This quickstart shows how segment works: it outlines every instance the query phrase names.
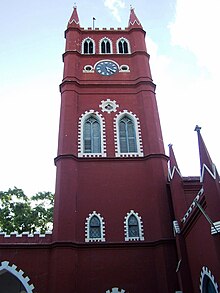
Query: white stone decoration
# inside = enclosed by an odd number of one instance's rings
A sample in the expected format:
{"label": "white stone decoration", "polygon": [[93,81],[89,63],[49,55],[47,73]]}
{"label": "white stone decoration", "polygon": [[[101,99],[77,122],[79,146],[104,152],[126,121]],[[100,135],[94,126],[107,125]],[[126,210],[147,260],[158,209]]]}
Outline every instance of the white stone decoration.
{"label": "white stone decoration", "polygon": [[98,106],[101,108],[102,112],[106,112],[110,114],[112,112],[116,112],[118,107],[119,107],[118,103],[117,105],[115,100],[113,100],[113,101],[109,99],[106,100],[102,100],[100,105]]}
{"label": "white stone decoration", "polygon": [[123,37],[122,37],[118,39],[116,43],[117,53],[119,54],[123,54],[123,53],[119,53],[119,45],[118,45],[120,41],[125,41],[127,43],[128,47],[128,53],[124,53],[127,54],[130,54],[131,52],[130,43],[127,38]]}
{"label": "white stone decoration", "polygon": [[203,266],[202,269],[200,276],[200,292],[203,293],[204,293],[204,290],[203,290],[205,279],[208,278],[210,279],[212,283],[216,293],[219,293],[218,289],[218,285],[217,282],[216,282],[214,277],[211,272],[207,267]]}
{"label": "white stone decoration", "polygon": [[174,236],[176,236],[176,234],[180,234],[180,228],[177,220],[174,220],[173,222],[173,226]]}
{"label": "white stone decoration", "polygon": [[[144,155],[143,151],[143,147],[141,135],[141,130],[139,118],[134,114],[130,111],[126,110],[122,111],[120,111],[114,118],[114,130],[115,150],[115,156],[118,157],[143,157]],[[126,116],[129,118],[133,120],[135,129],[136,138],[137,148],[137,152],[133,153],[121,153],[120,151],[119,132],[119,122],[122,117]]]}
{"label": "white stone decoration", "polygon": [[199,200],[203,194],[204,192],[204,191],[203,187],[202,187],[197,194],[192,203],[187,211],[184,215],[184,216],[181,220],[181,222],[185,223],[187,219],[193,210],[196,206],[196,201],[200,201]]}
{"label": "white stone decoration", "polygon": [[219,233],[220,233],[220,221],[215,221],[217,222],[213,222],[213,226],[211,226],[211,235],[213,235]]}
{"label": "white stone decoration", "polygon": [[[143,241],[144,239],[144,234],[143,223],[142,218],[138,215],[139,214],[133,211],[135,210],[130,210],[130,212],[125,216],[124,225],[125,241],[136,241],[140,240]],[[128,220],[131,215],[134,215],[136,218],[138,222],[139,234],[139,236],[137,237],[129,237],[128,224]]]}
{"label": "white stone decoration", "polygon": [[29,284],[30,279],[27,275],[25,278],[23,271],[18,269],[16,265],[9,265],[9,263],[8,261],[4,261],[0,263],[0,274],[2,274],[7,271],[8,272],[9,272],[13,275],[21,282],[24,287],[26,291],[26,293],[32,293],[34,289],[34,285],[33,284]]}
{"label": "white stone decoration", "polygon": [[[105,242],[105,224],[104,219],[100,214],[95,211],[91,212],[93,213],[88,214],[90,215],[86,218],[85,227],[85,242]],[[100,220],[101,236],[100,238],[91,238],[89,237],[90,221],[93,216],[95,216]]]}
{"label": "white stone decoration", "polygon": [[120,290],[119,288],[115,287],[110,290],[107,290],[106,293],[125,293],[125,290],[123,289]]}
{"label": "white stone decoration", "polygon": [[119,70],[119,72],[130,72],[130,69],[128,65],[124,64],[122,65],[120,65]]}
{"label": "white stone decoration", "polygon": [[89,65],[85,65],[83,69],[83,73],[94,73],[94,67],[93,66],[88,64]]}
{"label": "white stone decoration", "polygon": [[89,54],[89,53],[85,53],[84,50],[84,43],[87,41],[91,41],[93,44],[93,53],[90,53],[91,54],[95,54],[95,42],[92,38],[88,37],[86,38],[82,41],[82,43],[81,50],[82,54]]}
{"label": "white stone decoration", "polygon": [[[105,121],[103,116],[98,111],[90,110],[88,111],[87,111],[80,116],[78,124],[78,157],[106,157],[106,142],[105,125]],[[84,153],[83,136],[83,128],[84,122],[89,116],[93,116],[99,120],[101,133],[101,152],[99,153]]]}

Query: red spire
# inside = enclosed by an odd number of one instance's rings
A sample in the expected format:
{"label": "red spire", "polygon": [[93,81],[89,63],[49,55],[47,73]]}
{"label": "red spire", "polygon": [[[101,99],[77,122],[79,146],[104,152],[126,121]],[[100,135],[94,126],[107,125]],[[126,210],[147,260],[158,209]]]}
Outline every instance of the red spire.
{"label": "red spire", "polygon": [[75,5],[73,8],[73,12],[70,19],[68,23],[68,27],[80,27],[78,14],[77,12],[77,8]]}
{"label": "red spire", "polygon": [[129,28],[132,27],[141,27],[142,29],[142,26],[134,11],[134,7],[133,9],[131,6],[130,15],[128,26]]}
{"label": "red spire", "polygon": [[216,167],[213,163],[207,149],[200,132],[201,129],[202,128],[197,125],[195,128],[195,131],[197,131],[199,148],[200,158],[200,162],[201,178],[201,182],[203,182],[204,176],[205,171],[209,173],[213,179],[215,179],[219,180],[219,178]]}
{"label": "red spire", "polygon": [[169,157],[170,159],[168,163],[168,178],[170,182],[173,178],[175,174],[175,172],[181,177],[182,177],[178,167],[176,159],[173,151],[172,144],[169,144]]}

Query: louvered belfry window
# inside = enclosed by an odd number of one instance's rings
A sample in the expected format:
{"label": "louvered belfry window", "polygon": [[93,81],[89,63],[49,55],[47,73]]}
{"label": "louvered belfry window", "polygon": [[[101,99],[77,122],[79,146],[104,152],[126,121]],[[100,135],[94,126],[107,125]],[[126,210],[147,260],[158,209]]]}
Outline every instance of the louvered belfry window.
{"label": "louvered belfry window", "polygon": [[83,50],[84,54],[93,54],[94,53],[93,50],[93,43],[90,39],[86,39],[88,40],[85,40]]}
{"label": "louvered belfry window", "polygon": [[120,148],[120,152],[123,153],[132,153],[137,152],[137,145],[135,131],[134,122],[129,118],[125,116],[119,122],[119,132]]}
{"label": "louvered belfry window", "polygon": [[101,224],[99,218],[97,216],[93,216],[90,220],[89,227],[89,237],[92,238],[101,238]]}
{"label": "louvered belfry window", "polygon": [[84,124],[83,138],[84,142],[84,152],[87,153],[100,153],[101,151],[101,137],[100,124],[98,120],[94,117],[93,118],[92,116],[87,119],[86,120]]}
{"label": "louvered belfry window", "polygon": [[119,41],[118,46],[118,52],[123,54],[127,54],[128,52],[128,45],[127,41],[126,41],[123,39]]}
{"label": "louvered belfry window", "polygon": [[128,220],[128,236],[131,237],[139,237],[139,227],[137,218],[133,215],[131,215]]}
{"label": "louvered belfry window", "polygon": [[104,39],[101,44],[101,53],[107,54],[105,53],[111,53],[111,48],[110,41],[106,39]]}

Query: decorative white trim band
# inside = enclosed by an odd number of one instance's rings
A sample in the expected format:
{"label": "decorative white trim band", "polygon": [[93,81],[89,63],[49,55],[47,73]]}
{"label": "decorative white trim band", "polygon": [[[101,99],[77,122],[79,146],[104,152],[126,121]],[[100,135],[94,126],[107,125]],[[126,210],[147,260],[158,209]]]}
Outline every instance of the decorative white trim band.
{"label": "decorative white trim band", "polygon": [[215,226],[211,226],[211,235],[213,235],[219,233],[220,233],[220,221],[216,221],[218,222],[213,222],[213,225]]}
{"label": "decorative white trim band", "polygon": [[173,226],[174,236],[176,236],[176,234],[180,234],[180,228],[177,220],[174,220],[173,222]]}
{"label": "decorative white trim band", "polygon": [[187,219],[195,207],[196,205],[195,201],[197,201],[198,202],[200,198],[204,192],[204,191],[203,187],[202,187],[196,196],[189,208],[182,219],[180,220],[184,223],[185,223]]}
{"label": "decorative white trim band", "polygon": [[44,238],[45,237],[48,235],[52,235],[52,231],[46,231],[45,234],[40,234],[40,232],[35,232],[32,234],[28,232],[22,232],[20,235],[19,233],[15,231],[16,232],[10,232],[12,233],[8,234],[5,232],[0,232],[0,236],[2,236],[6,238],[9,238],[14,236],[18,238],[20,238],[24,236],[26,236],[30,238],[37,236]]}
{"label": "decorative white trim band", "polygon": [[168,181],[171,181],[173,178],[176,171],[178,175],[182,178],[182,176],[180,170],[175,166],[174,165],[172,169],[171,170],[170,163],[170,159],[168,162]]}
{"label": "decorative white trim band", "polygon": [[205,172],[206,171],[210,174],[213,179],[216,180],[217,176],[216,178],[217,174],[217,170],[216,167],[214,163],[212,163],[212,171],[208,168],[206,164],[204,164],[202,165],[202,169],[200,178],[200,182],[203,182],[204,178]]}
{"label": "decorative white trim band", "polygon": [[34,288],[34,286],[33,284],[29,284],[30,278],[28,276],[24,277],[24,272],[22,270],[18,270],[17,266],[13,264],[13,265],[10,266],[8,261],[4,261],[0,263],[0,274],[3,273],[5,272],[3,271],[7,271],[14,275],[16,277],[17,277],[24,287],[27,293],[32,293]]}

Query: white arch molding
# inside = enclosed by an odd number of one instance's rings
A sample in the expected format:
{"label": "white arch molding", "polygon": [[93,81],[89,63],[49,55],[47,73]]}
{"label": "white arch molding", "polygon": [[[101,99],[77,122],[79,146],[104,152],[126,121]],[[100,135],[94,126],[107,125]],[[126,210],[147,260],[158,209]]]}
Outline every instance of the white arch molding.
{"label": "white arch molding", "polygon": [[217,282],[216,282],[214,277],[210,270],[207,267],[203,266],[200,277],[200,292],[203,293],[204,293],[203,286],[204,288],[204,282],[206,281],[206,277],[207,278],[211,281],[216,293],[219,293],[218,286]]}
{"label": "white arch molding", "polygon": [[25,278],[24,273],[22,270],[18,269],[16,265],[13,264],[11,265],[10,266],[8,261],[4,261],[0,263],[0,273],[5,270],[5,271],[9,272],[13,275],[21,282],[24,287],[26,291],[25,292],[29,293],[33,293],[34,287],[34,285],[33,284],[29,284],[30,279],[27,275]]}

